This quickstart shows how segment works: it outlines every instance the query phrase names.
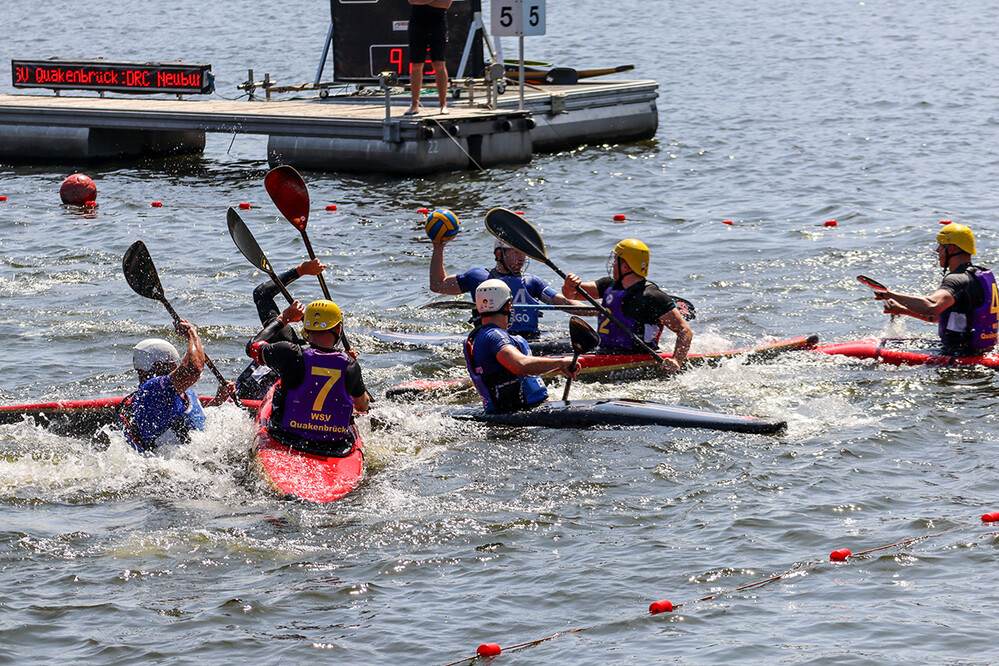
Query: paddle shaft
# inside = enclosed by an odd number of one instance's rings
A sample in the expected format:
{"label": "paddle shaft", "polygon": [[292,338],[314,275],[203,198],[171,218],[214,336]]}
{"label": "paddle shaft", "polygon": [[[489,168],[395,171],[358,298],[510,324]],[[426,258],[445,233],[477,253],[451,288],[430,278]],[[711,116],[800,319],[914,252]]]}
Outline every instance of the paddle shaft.
{"label": "paddle shaft", "polygon": [[[208,366],[218,381],[224,386],[228,387],[228,382],[209,357],[205,353],[205,361]],[[164,305],[174,322],[175,326],[181,322],[181,319],[168,300],[164,296],[160,301]],[[230,396],[235,404],[241,407],[246,408],[237,396],[235,391],[229,391]]]}
{"label": "paddle shaft", "polygon": [[[309,239],[305,226],[299,228],[308,253],[311,259],[315,260],[316,256]],[[317,273],[317,277],[324,295],[327,300],[332,300],[328,288],[321,273]],[[345,350],[349,350],[352,346],[342,326],[340,337]]]}
{"label": "paddle shaft", "polygon": [[[575,372],[577,366],[577,362],[581,352],[577,349],[574,353],[572,362],[568,369],[569,373]],[[567,379],[562,398],[563,402],[567,401],[572,380],[571,375]]]}

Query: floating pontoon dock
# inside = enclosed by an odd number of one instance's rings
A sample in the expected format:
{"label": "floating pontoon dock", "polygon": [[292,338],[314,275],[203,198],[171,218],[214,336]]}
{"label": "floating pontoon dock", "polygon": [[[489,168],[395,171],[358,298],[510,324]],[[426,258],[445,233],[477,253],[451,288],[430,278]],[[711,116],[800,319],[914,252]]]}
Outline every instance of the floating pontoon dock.
{"label": "floating pontoon dock", "polygon": [[533,153],[572,149],[580,145],[634,141],[653,138],[658,125],[657,82],[648,80],[533,86],[524,93],[524,110],[519,110],[519,90],[507,90],[492,109],[460,99],[452,101],[449,115],[439,115],[435,106],[416,116],[402,116],[409,99],[404,95],[391,99],[391,116],[386,118],[385,98],[375,95],[260,101],[40,95],[0,95],[0,160],[9,162],[101,160],[130,156],[203,152],[206,132],[268,135],[268,162],[324,171],[371,172],[418,174],[530,162]]}

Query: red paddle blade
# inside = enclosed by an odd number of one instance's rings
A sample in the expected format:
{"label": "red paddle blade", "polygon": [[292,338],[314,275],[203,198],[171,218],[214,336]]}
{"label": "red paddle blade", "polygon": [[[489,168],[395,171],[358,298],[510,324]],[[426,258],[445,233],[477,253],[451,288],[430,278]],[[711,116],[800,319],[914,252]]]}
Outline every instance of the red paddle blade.
{"label": "red paddle blade", "polygon": [[861,275],[857,276],[858,281],[871,288],[877,291],[888,291],[887,287],[879,282],[868,277]]}
{"label": "red paddle blade", "polygon": [[299,173],[292,166],[282,165],[273,169],[265,176],[264,183],[266,190],[280,212],[300,231],[304,231],[307,225],[310,205],[308,190],[304,181]]}

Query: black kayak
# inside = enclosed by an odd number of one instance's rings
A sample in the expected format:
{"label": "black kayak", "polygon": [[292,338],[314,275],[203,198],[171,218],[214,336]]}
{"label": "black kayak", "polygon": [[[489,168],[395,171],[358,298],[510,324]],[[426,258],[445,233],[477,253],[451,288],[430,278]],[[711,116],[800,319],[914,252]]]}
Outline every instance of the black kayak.
{"label": "black kayak", "polygon": [[706,428],[717,430],[761,434],[776,434],[786,429],[786,422],[766,420],[744,415],[728,414],[640,400],[622,399],[590,399],[592,400],[548,401],[526,410],[502,414],[487,414],[480,408],[468,408],[449,410],[448,414],[454,418],[510,426],[535,426],[553,428],[583,428],[599,426],[632,426],[655,425],[677,427]]}

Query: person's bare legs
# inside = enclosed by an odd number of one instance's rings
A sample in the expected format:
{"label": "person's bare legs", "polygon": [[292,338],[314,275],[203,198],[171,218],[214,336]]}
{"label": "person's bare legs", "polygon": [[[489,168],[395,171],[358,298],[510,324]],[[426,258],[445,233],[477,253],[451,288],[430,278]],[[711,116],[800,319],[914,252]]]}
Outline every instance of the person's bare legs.
{"label": "person's bare legs", "polygon": [[446,62],[442,61],[434,61],[433,64],[435,71],[435,79],[439,100],[439,106],[442,113],[447,113],[448,74],[446,67]]}
{"label": "person's bare legs", "polygon": [[411,96],[411,106],[405,115],[412,115],[418,113],[420,106],[420,98],[422,87],[424,63],[412,63],[411,70],[411,80],[410,84]]}

